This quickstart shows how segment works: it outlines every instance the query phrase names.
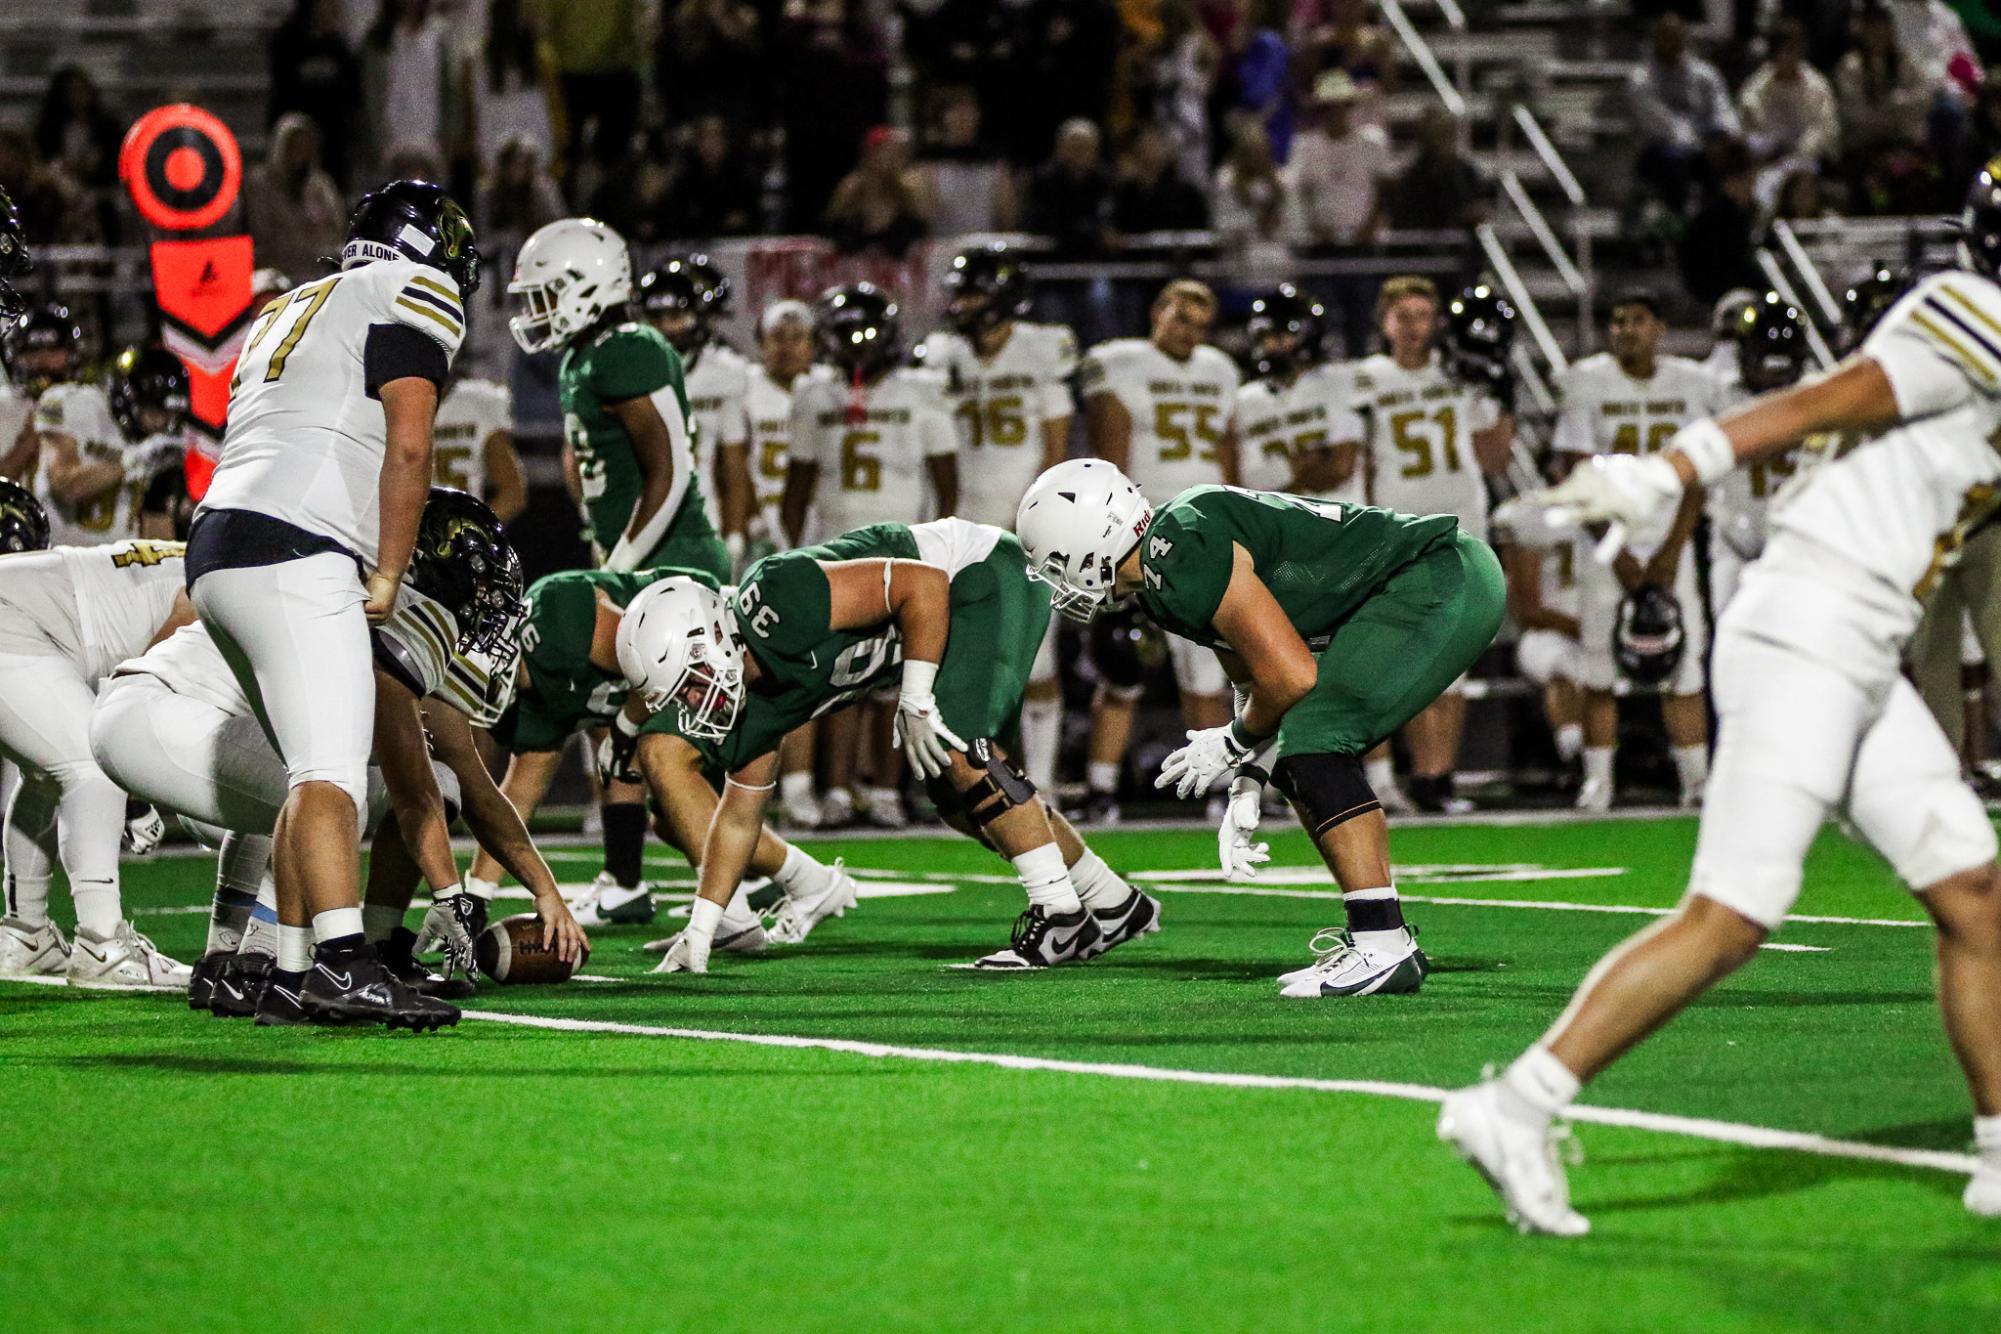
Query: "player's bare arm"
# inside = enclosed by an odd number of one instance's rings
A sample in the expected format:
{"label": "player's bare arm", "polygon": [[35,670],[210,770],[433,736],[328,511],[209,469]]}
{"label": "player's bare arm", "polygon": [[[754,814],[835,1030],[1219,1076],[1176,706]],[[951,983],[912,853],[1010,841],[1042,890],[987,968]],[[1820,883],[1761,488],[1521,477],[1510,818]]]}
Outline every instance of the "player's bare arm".
{"label": "player's bare arm", "polygon": [[720,444],[717,452],[715,484],[718,488],[723,533],[725,537],[746,535],[751,517],[755,509],[755,492],[749,464],[749,447],[746,441]]}
{"label": "player's bare arm", "polygon": [[1213,619],[1213,629],[1227,641],[1249,679],[1249,698],[1239,718],[1243,730],[1259,740],[1275,734],[1286,712],[1313,689],[1319,669],[1312,653],[1257,573],[1251,558],[1241,545],[1233,545],[1234,558],[1231,578]]}
{"label": "player's bare arm", "polygon": [[829,628],[838,631],[862,629],[894,621],[902,637],[906,662],[912,659],[935,664],[943,658],[949,630],[949,579],[944,570],[915,560],[821,562],[830,590]]}
{"label": "player's bare arm", "polygon": [[762,833],[764,810],[777,779],[778,759],[776,751],[754,759],[728,776],[705,840],[699,873],[698,897],[721,908],[727,904],[740,884]]}
{"label": "player's bare arm", "polygon": [[818,473],[818,464],[795,455],[789,460],[786,483],[781,501],[781,520],[788,546],[795,547],[802,545],[807,517],[809,513]]}
{"label": "player's bare arm", "polygon": [[[638,739],[637,762],[647,786],[662,811],[669,840],[699,869],[707,834],[720,800],[703,775],[701,753],[684,738],[666,733],[649,733]],[[767,828],[761,835],[748,863],[750,873],[771,875],[784,864],[786,845]]]}
{"label": "player's bare arm", "polygon": [[1515,433],[1515,421],[1512,413],[1504,413],[1494,424],[1471,433],[1471,442],[1478,465],[1483,474],[1496,477],[1504,472],[1510,459]]}
{"label": "player's bare arm", "polygon": [[196,619],[196,612],[185,590],[181,590],[175,595],[169,614],[147,644],[148,650],[162,642],[179,630]]}
{"label": "player's bare arm", "polygon": [[417,697],[398,679],[380,670],[375,673],[377,703],[374,728],[374,751],[403,842],[433,892],[455,888],[460,877],[450,842],[443,801],[433,770]]}
{"label": "player's bare arm", "polygon": [[[658,530],[671,515],[662,515],[675,486],[672,438],[667,423],[651,398],[643,396],[605,404],[605,410],[625,431],[642,476],[641,492],[624,533],[615,540],[632,551],[634,561],[643,557],[653,544],[644,539],[649,530]],[[607,558],[607,568],[628,568]]]}
{"label": "player's bare arm", "polygon": [[33,467],[40,452],[40,435],[35,431],[31,416],[23,422],[15,438],[8,442],[5,451],[0,453],[0,477],[20,479],[26,476]]}
{"label": "player's bare arm", "polygon": [[74,506],[94,500],[116,489],[124,480],[124,466],[118,461],[89,461],[84,459],[75,438],[62,432],[42,432],[40,438],[48,469],[50,496],[61,504]]}
{"label": "player's bare arm", "polygon": [[1577,617],[1548,608],[1541,598],[1541,565],[1545,557],[1542,551],[1528,546],[1515,546],[1505,551],[1503,559],[1508,571],[1508,612],[1522,630],[1540,629],[1549,630],[1573,639],[1579,637],[1580,629]]}
{"label": "player's bare arm", "polygon": [[1042,426],[1043,454],[1041,468],[1045,470],[1061,462],[1067,457],[1072,421],[1070,414],[1043,419]]}
{"label": "player's bare arm", "polygon": [[954,514],[959,506],[959,482],[958,459],[954,454],[933,455],[925,460],[934,495],[937,499],[937,513],[944,515]]}
{"label": "player's bare arm", "polygon": [[[564,752],[560,750],[519,752],[512,755],[499,786],[501,793],[524,819],[532,817],[539,808],[561,767]],[[469,872],[470,879],[497,885],[504,870],[497,858],[483,848],[477,849]]]}
{"label": "player's bare arm", "polygon": [[422,376],[406,376],[384,383],[379,390],[386,423],[385,449],[379,485],[380,537],[377,567],[368,577],[366,612],[371,623],[380,624],[392,611],[411,556],[422,511],[428,497],[432,470],[433,424],[438,401],[437,384]]}
{"label": "player's bare arm", "polygon": [[[1738,463],[1780,453],[1811,435],[1841,430],[1877,431],[1893,424],[1900,416],[1892,384],[1874,358],[1856,356],[1825,373],[1778,392],[1762,396],[1718,416],[1716,423],[1728,440]],[[1696,480],[1696,469],[1684,450],[1678,449],[1668,455],[1685,484]]]}
{"label": "player's bare arm", "polygon": [[1241,484],[1240,448],[1235,424],[1233,421],[1224,431],[1216,446],[1217,462],[1225,485],[1236,486]]}
{"label": "player's bare arm", "polygon": [[1125,405],[1109,392],[1100,392],[1087,397],[1085,409],[1087,437],[1091,453],[1124,470],[1129,464],[1133,419]]}
{"label": "player's bare arm", "polygon": [[[503,524],[511,523],[525,511],[527,503],[527,482],[511,431],[497,430],[488,435],[481,447],[486,476],[483,500]],[[574,453],[567,455],[574,467]]]}
{"label": "player's bare arm", "polygon": [[1681,557],[1689,542],[1702,512],[1704,490],[1699,486],[1690,486],[1683,496],[1668,534],[1644,568],[1643,581],[1663,587],[1672,587]]}

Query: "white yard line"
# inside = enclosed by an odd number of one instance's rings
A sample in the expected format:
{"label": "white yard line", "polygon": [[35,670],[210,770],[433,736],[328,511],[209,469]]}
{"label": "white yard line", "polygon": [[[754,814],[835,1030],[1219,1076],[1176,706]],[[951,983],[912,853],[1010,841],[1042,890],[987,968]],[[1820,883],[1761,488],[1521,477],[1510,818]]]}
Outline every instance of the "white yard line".
{"label": "white yard line", "polygon": [[[900,1046],[859,1040],[667,1027],[466,1009],[465,1019],[556,1031],[743,1044],[776,1048],[822,1050],[878,1059],[989,1066],[1004,1069],[1244,1089],[1291,1090],[1352,1094],[1437,1103],[1449,1091],[1439,1087],[1387,1081],[1340,1080],[1079,1061],[1021,1055]],[[1566,1114],[1573,1121],[1652,1131],[1756,1148],[1782,1150],[1965,1174],[1973,1172],[1978,1160],[1971,1154],[1905,1148],[1841,1140],[1805,1132],[1619,1108],[1573,1105]]]}

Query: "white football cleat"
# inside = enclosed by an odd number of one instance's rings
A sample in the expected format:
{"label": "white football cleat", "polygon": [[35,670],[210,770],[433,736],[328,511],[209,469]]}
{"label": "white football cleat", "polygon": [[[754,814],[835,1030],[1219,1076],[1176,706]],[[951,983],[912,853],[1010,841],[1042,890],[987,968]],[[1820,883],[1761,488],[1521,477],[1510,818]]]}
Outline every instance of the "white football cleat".
{"label": "white football cleat", "polygon": [[1568,1185],[1557,1149],[1569,1132],[1553,1123],[1541,1128],[1510,1116],[1500,1104],[1498,1083],[1490,1080],[1449,1093],[1444,1099],[1437,1123],[1437,1135],[1481,1174],[1503,1204],[1507,1217],[1521,1232],[1567,1237],[1585,1236],[1591,1228],[1588,1220],[1570,1207]]}
{"label": "white football cleat", "polygon": [[897,789],[868,789],[864,795],[863,813],[866,822],[878,828],[899,830],[909,827],[910,819]]}
{"label": "white football cleat", "polygon": [[1962,1197],[1965,1208],[1979,1217],[2001,1217],[2001,1164],[1991,1162],[1983,1158],[1969,1181]]}
{"label": "white football cleat", "polygon": [[66,981],[71,987],[108,990],[149,990],[186,991],[193,969],[160,953],[155,945],[125,919],[111,936],[103,937],[84,927],[77,928],[65,970]]}
{"label": "white football cleat", "polygon": [[22,920],[9,916],[0,919],[0,978],[12,978],[61,975],[65,972],[70,948],[59,927],[51,921],[32,928]]}
{"label": "white football cleat", "polygon": [[845,872],[843,859],[837,858],[831,869],[832,876],[828,887],[818,894],[798,897],[784,896],[766,932],[771,943],[781,945],[802,944],[815,927],[828,918],[843,916],[848,909],[856,905],[858,898],[856,881]]}
{"label": "white football cleat", "polygon": [[1315,957],[1314,962],[1281,975],[1277,980],[1282,987],[1303,978],[1316,971],[1330,955],[1347,947],[1346,932],[1342,927],[1330,927],[1319,930],[1311,939],[1308,947]]}
{"label": "white football cleat", "polygon": [[810,794],[781,801],[779,815],[782,824],[790,828],[800,830],[818,829],[822,818],[821,806],[818,796]]}
{"label": "white football cleat", "polygon": [[1612,806],[1614,793],[1612,783],[1587,780],[1580,789],[1575,804],[1575,810],[1598,813],[1608,812]]}
{"label": "white football cleat", "polygon": [[1407,927],[1401,933],[1401,940],[1394,948],[1370,948],[1357,946],[1348,932],[1341,933],[1340,944],[1307,970],[1288,975],[1293,979],[1282,984],[1280,995],[1286,998],[1335,998],[1356,996],[1416,994],[1429,970],[1429,961],[1417,945],[1415,932]]}
{"label": "white football cleat", "polygon": [[643,880],[637,888],[627,888],[619,885],[609,872],[601,871],[585,894],[569,905],[579,925],[587,928],[620,925],[644,924],[653,920],[657,910],[648,885]]}

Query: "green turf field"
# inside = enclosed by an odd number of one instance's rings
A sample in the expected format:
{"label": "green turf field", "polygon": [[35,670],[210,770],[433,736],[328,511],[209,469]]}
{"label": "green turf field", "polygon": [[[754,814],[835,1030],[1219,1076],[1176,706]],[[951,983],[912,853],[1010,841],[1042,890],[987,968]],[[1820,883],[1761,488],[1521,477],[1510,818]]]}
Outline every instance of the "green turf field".
{"label": "green turf field", "polygon": [[[487,989],[460,1028],[435,1037],[254,1028],[189,1014],[175,997],[108,997],[0,983],[0,1112],[12,1130],[0,1173],[7,1258],[2,1328],[996,1329],[2001,1330],[2001,1226],[1968,1219],[1958,1203],[1969,1113],[1931,1004],[1930,936],[1881,863],[1830,832],[1816,851],[1800,913],[1855,920],[1791,924],[1746,973],[1586,1093],[1595,1117],[1637,1112],[1722,1123],[1580,1124],[1574,1195],[1596,1230],[1580,1242],[1516,1237],[1477,1178],[1433,1140],[1431,1090],[1464,1082],[1536,1037],[1598,954],[1647,918],[1537,905],[1664,907],[1678,897],[1694,835],[1692,820],[1400,829],[1401,879],[1410,907],[1437,968],[1421,997],[1314,1003],[1279,1000],[1271,977],[1301,961],[1310,932],[1341,915],[1299,834],[1276,840],[1278,871],[1256,895],[1214,883],[1212,832],[1119,832],[1092,841],[1128,873],[1163,872],[1164,932],[1084,967],[1001,977],[953,967],[1001,944],[1021,898],[998,861],[955,839],[826,841],[880,892],[799,948],[752,959],[718,954],[707,978],[650,978],[638,944],[673,925],[599,932],[585,980],[557,989]],[[130,866],[127,885],[143,929],[183,959],[199,949],[208,862],[178,857]],[[595,853],[556,849],[559,877],[588,881]],[[1752,1148],[1760,1129],[1798,1132],[1784,1148]],[[1885,1161],[1837,1155],[1855,1143],[1886,1147]],[[685,893],[686,870],[662,856],[658,873]]]}

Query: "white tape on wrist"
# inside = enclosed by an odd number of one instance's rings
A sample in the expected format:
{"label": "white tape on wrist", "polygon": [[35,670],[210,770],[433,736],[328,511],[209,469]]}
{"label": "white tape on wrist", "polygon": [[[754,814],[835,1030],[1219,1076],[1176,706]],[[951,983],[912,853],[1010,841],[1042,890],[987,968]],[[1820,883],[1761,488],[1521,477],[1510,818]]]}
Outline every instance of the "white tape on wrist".
{"label": "white tape on wrist", "polygon": [[934,693],[934,687],[940,664],[907,658],[902,665],[901,690],[906,695],[930,695]]}
{"label": "white tape on wrist", "polygon": [[1712,485],[1733,471],[1737,464],[1736,451],[1728,437],[1713,419],[1705,419],[1682,428],[1673,438],[1672,448],[1687,458],[1699,482],[1706,486]]}

